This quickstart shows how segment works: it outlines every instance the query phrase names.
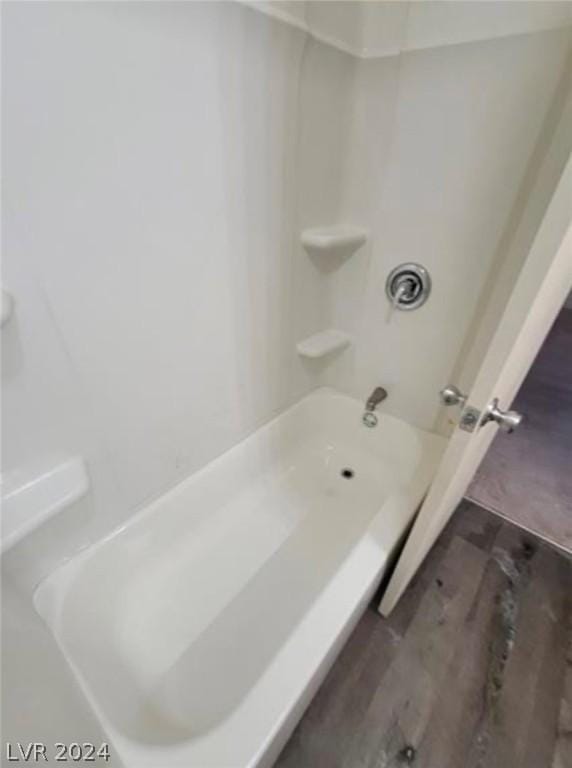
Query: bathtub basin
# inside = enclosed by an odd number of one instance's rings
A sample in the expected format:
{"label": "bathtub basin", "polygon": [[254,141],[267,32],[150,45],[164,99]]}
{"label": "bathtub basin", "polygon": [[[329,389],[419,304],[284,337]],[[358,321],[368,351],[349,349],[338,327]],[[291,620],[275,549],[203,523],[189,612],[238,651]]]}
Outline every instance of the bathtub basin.
{"label": "bathtub basin", "polygon": [[380,412],[379,425],[372,430],[361,425],[362,403],[330,390],[316,391],[133,517],[129,524],[67,563],[39,586],[35,596],[36,608],[47,622],[119,758],[130,768],[251,768],[271,765],[372,595],[392,553],[428,487],[441,457],[445,440]]}

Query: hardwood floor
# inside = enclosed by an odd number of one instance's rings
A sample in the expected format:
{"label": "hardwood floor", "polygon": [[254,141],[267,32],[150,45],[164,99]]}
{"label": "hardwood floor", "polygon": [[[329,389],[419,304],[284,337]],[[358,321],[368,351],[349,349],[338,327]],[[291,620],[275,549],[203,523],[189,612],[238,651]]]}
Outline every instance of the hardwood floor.
{"label": "hardwood floor", "polygon": [[275,768],[549,768],[572,768],[572,561],[515,526],[465,500],[458,509],[389,619],[383,619],[372,606],[367,610],[276,763]]}
{"label": "hardwood floor", "polygon": [[564,308],[559,315],[514,402],[514,408],[525,414],[523,422],[513,435],[498,433],[469,487],[467,496],[479,504],[494,511],[566,549],[572,552],[572,310]]}

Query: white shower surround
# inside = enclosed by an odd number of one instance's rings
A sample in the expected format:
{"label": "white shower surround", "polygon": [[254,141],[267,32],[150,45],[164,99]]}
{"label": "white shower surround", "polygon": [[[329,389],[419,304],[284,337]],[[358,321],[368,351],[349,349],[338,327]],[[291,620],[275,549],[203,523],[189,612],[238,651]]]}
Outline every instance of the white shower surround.
{"label": "white shower surround", "polygon": [[127,526],[64,566],[39,587],[35,603],[52,629],[114,748],[127,768],[205,768],[271,766],[375,588],[430,483],[446,441],[384,414],[373,430],[361,424],[362,403],[332,391],[318,390],[140,513]]}
{"label": "white shower surround", "polygon": [[[329,275],[331,317],[328,325],[347,331],[354,341],[351,353],[335,361],[325,382],[358,397],[379,381],[393,394],[386,404],[387,411],[425,429],[436,430],[441,409],[435,394],[450,381],[472,324],[478,325],[481,296],[493,269],[497,271],[504,255],[497,251],[514,219],[518,220],[521,190],[533,160],[553,127],[547,119],[563,79],[571,51],[572,27],[407,52],[399,57],[357,61],[353,84],[353,110],[338,218],[369,228],[370,236],[362,250]],[[432,293],[425,305],[416,311],[389,316],[383,293],[386,277],[397,264],[411,261],[425,265],[432,278]]]}
{"label": "white shower surround", "polygon": [[[423,428],[433,429],[439,410],[436,392],[454,367],[502,226],[541,128],[567,49],[563,30],[419,51],[366,61],[309,38],[307,32],[236,3],[44,4],[5,5],[5,238],[4,281],[17,298],[18,313],[4,331],[4,471],[18,470],[68,454],[86,457],[94,488],[83,522],[53,554],[57,558],[110,530],[117,522],[223,452],[318,385],[327,384],[362,398],[378,383],[389,389],[386,410]],[[419,261],[433,276],[433,296],[421,310],[387,320],[383,281],[398,261]],[[307,254],[298,241],[303,229],[335,225],[367,229],[369,242],[336,270]],[[296,343],[330,327],[350,334],[355,344],[337,359],[309,365],[297,356]],[[449,217],[434,207],[435,198],[463,203],[468,215]],[[477,121],[468,107],[478,92],[487,93],[487,108]],[[439,112],[432,112],[431,90],[446,76]],[[483,161],[501,153],[502,167]],[[457,290],[470,281],[469,295]]]}
{"label": "white shower surround", "polygon": [[345,0],[319,0],[315,2],[304,0],[240,0],[241,2],[306,32],[319,41],[362,60],[394,56],[402,52],[495,39],[553,29],[572,24],[572,6],[560,0],[516,3],[512,0],[485,2],[479,0],[457,1],[452,5],[445,2],[421,2],[417,0],[404,0],[384,2]]}

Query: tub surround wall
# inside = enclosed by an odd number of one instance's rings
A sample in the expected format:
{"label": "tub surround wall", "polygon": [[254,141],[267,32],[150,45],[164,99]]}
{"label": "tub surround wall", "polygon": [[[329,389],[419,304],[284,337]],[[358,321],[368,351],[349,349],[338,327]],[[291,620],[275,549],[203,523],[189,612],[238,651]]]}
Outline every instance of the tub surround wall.
{"label": "tub surround wall", "polygon": [[316,39],[362,59],[379,58],[395,55],[403,51],[419,50],[477,41],[484,41],[558,28],[572,22],[572,6],[567,2],[549,0],[545,2],[516,2],[509,0],[490,2],[456,0],[454,4],[440,1],[432,2],[413,0],[388,1],[322,0],[315,2],[240,0],[256,9],[306,31]]}
{"label": "tub surround wall", "polygon": [[[448,382],[462,349],[482,289],[492,267],[498,270],[497,250],[536,145],[542,138],[545,120],[553,102],[570,47],[570,28],[404,53],[398,57],[358,62],[354,79],[354,117],[346,165],[340,219],[362,225],[370,230],[368,245],[329,276],[331,326],[348,331],[354,339],[353,348],[330,367],[328,382],[358,397],[364,397],[378,382],[391,393],[383,408],[425,429],[435,429],[440,409],[437,392]],[[415,312],[395,312],[391,318],[383,286],[392,267],[411,260],[428,267],[434,285],[428,302]]]}
{"label": "tub surround wall", "polygon": [[[341,157],[341,131],[327,131],[335,111],[315,109],[299,135],[300,111],[309,103],[327,105],[332,95],[342,113],[348,56],[316,43],[303,63],[305,33],[239,4],[163,3],[7,4],[3,7],[5,106],[4,282],[16,296],[17,311],[4,332],[4,471],[10,472],[39,462],[54,463],[70,453],[87,457],[94,494],[66,519],[67,540],[50,542],[63,554],[100,536],[140,506],[230,447],[315,386],[315,372],[306,368],[296,354],[296,341],[325,325],[327,303],[321,277],[307,257],[292,258],[298,243],[297,190],[318,190],[317,178],[330,174],[311,217],[328,217],[343,182],[327,155]],[[319,136],[329,137],[321,155],[309,149]],[[299,142],[305,159],[298,184],[297,155]]]}
{"label": "tub surround wall", "polygon": [[572,54],[571,50],[554,99],[545,119],[539,138],[530,159],[516,199],[499,244],[495,258],[480,296],[479,301],[451,380],[456,381],[464,392],[469,390],[516,281],[555,189],[572,151]]}

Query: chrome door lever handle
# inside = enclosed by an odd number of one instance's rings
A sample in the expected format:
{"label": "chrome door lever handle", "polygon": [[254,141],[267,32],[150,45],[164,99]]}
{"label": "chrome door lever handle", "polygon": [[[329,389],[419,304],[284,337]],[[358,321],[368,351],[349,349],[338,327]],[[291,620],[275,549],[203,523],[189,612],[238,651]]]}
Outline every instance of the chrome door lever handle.
{"label": "chrome door lever handle", "polygon": [[460,391],[456,386],[451,384],[444,387],[440,392],[440,398],[443,405],[448,406],[459,405],[463,406],[467,400],[467,396]]}
{"label": "chrome door lever handle", "polygon": [[519,412],[511,410],[504,411],[500,409],[498,405],[499,401],[498,398],[494,398],[488,407],[484,414],[481,423],[481,427],[492,420],[498,425],[500,429],[507,433],[512,433],[516,427],[518,427],[522,421],[523,417]]}

